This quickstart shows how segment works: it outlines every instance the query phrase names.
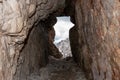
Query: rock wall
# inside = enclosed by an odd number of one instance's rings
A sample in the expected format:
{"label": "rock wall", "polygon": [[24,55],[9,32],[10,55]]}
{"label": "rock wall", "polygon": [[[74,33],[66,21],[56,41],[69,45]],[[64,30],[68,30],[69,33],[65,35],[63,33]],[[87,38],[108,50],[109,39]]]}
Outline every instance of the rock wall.
{"label": "rock wall", "polygon": [[21,52],[20,51],[20,56],[19,56],[17,64],[17,68],[16,73],[14,77],[14,80],[26,80],[28,75],[32,74],[30,73],[38,72],[40,68],[45,66],[47,64],[48,60],[48,36],[47,32],[46,32],[44,27],[45,27],[43,23],[42,22],[37,25],[35,26],[34,27],[31,32],[30,32],[28,37],[25,42],[24,46]]}
{"label": "rock wall", "polygon": [[[94,80],[118,80],[120,79],[119,74],[120,76],[120,49],[119,44],[120,38],[119,36],[120,32],[119,28],[120,24],[120,1],[118,0],[64,0],[0,0],[0,79],[3,80],[22,80],[27,79],[27,75],[39,69],[40,67],[45,65],[47,61],[47,49],[48,45],[45,45],[47,42],[48,37],[46,32],[44,26],[45,25],[44,20],[46,20],[50,14],[54,13],[54,15],[64,15],[71,16],[71,19],[74,24],[75,22],[75,27],[71,29],[70,34],[71,42],[71,46],[74,58],[77,62],[84,70],[86,73],[88,78]],[[64,9],[64,13],[61,13],[63,10]],[[40,42],[40,45],[36,44]],[[43,23],[41,21],[42,19]]]}
{"label": "rock wall", "polygon": [[[119,80],[120,78],[120,45],[120,36],[119,38],[120,32],[120,1],[118,0],[77,0],[75,6],[75,21],[76,27],[73,27],[76,29],[71,29],[71,36],[73,36],[71,39],[71,43],[73,44],[72,50],[74,50],[73,46],[74,47],[78,46],[80,47],[76,50],[75,48],[76,53],[81,56],[81,59],[78,55],[76,58],[77,61],[85,71],[87,75],[88,78],[92,80]],[[75,32],[76,30],[76,36],[78,36],[77,41],[73,39]],[[73,54],[75,54],[74,52]]]}
{"label": "rock wall", "polygon": [[45,67],[48,62],[48,56],[50,55],[55,57],[56,58],[61,58],[62,56],[62,55],[54,44],[53,42],[55,35],[53,26],[56,22],[57,21],[56,17],[51,14],[49,15],[51,16],[47,16],[49,17],[45,19],[40,21],[38,24],[34,25],[33,24],[33,28],[31,28],[27,37],[25,41],[24,40],[24,45],[21,50],[20,52],[20,56],[19,56],[17,64],[17,68],[16,72],[14,76],[14,80],[27,80],[25,79],[30,80],[28,79],[27,79],[30,74],[31,76],[31,73],[37,73],[38,71],[38,74],[41,67]]}
{"label": "rock wall", "polygon": [[[38,62],[34,61],[38,52],[35,53],[37,54],[32,54],[33,50],[34,49],[32,44],[32,47],[29,46],[30,44],[26,45],[30,48],[32,48],[30,54],[26,53],[23,49],[23,51],[21,54],[20,52],[23,47],[25,43],[26,38],[28,38],[28,34],[33,27],[36,27],[33,25],[36,25],[42,20],[48,17],[50,13],[52,13],[58,10],[63,8],[64,6],[64,0],[60,1],[62,0],[0,0],[0,76],[1,80],[13,80],[14,76],[20,71],[23,71],[26,73],[30,73],[29,72],[25,72],[26,71],[30,70],[29,69],[29,67],[27,70],[27,66],[30,65],[33,69],[34,70],[34,67],[37,67],[39,60]],[[20,68],[18,72],[17,66],[19,65],[19,59],[22,55],[31,60],[25,62],[28,63],[32,60],[32,64],[26,64],[21,68]],[[37,35],[32,37],[33,38],[35,38],[43,32],[42,30],[38,30],[38,31],[42,31]],[[42,50],[38,55],[43,54],[44,52],[44,48],[42,54]],[[38,42],[42,42],[44,40],[40,39],[42,40],[38,40]],[[41,38],[45,37],[43,35],[45,34],[42,34]],[[45,45],[44,44],[40,44],[42,45],[41,48]],[[33,32],[36,31],[37,33],[36,29],[34,29]],[[40,50],[40,48],[35,48],[36,49]],[[34,40],[35,44],[36,44],[36,40]],[[36,64],[37,65],[33,67],[34,64]],[[21,76],[18,76],[18,80],[20,77]],[[24,70],[24,66],[26,70],[24,71]],[[34,34],[30,33],[33,35],[35,35]],[[42,29],[41,27],[40,29]],[[26,47],[25,49],[27,49]],[[20,74],[22,74],[21,72]],[[15,78],[14,80],[16,80]],[[26,55],[28,56],[25,56]],[[30,55],[32,56],[29,56]]]}

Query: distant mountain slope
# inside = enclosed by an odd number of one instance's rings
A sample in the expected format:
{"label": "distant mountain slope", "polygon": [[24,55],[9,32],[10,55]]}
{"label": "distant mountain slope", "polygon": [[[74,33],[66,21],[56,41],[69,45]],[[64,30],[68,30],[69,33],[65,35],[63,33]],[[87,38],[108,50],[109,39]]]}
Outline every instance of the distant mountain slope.
{"label": "distant mountain slope", "polygon": [[71,56],[72,56],[71,51],[69,38],[65,39],[67,40],[63,40],[55,45],[57,46],[57,47],[63,55],[63,59],[64,58]]}

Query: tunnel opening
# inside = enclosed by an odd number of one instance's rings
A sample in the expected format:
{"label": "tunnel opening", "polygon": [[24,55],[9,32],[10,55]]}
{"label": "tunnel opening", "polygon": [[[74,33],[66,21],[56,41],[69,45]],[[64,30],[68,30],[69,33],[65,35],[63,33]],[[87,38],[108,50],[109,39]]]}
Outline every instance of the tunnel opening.
{"label": "tunnel opening", "polygon": [[[56,16],[52,15],[51,15],[47,18],[42,20],[37,24],[33,25],[33,27],[30,31],[28,36],[26,40],[26,42],[22,50],[18,61],[19,63],[19,65],[18,65],[15,79],[19,78],[24,80],[24,79],[27,75],[27,79],[30,80],[51,80],[59,80],[63,79],[68,80],[72,79],[73,80],[81,79],[82,76],[85,80],[87,80],[86,79],[83,72],[82,71],[74,60],[72,55],[70,46],[69,37],[69,31],[74,25],[70,20],[70,16],[61,16],[56,18]],[[67,39],[67,41],[67,47],[65,50],[60,52],[58,43],[59,44],[62,46],[61,49],[64,49],[64,46],[66,46],[66,44],[62,43],[63,42],[65,41],[65,43]],[[57,25],[54,24],[58,23],[59,26],[58,26],[60,29],[56,30],[57,26],[56,28]],[[61,34],[62,35],[58,36],[58,30],[60,30]],[[59,23],[59,19],[60,19],[62,23]],[[69,47],[69,53],[67,50]],[[59,38],[59,39],[56,38],[60,37]],[[56,37],[55,35],[56,32]],[[62,57],[61,55],[62,52]],[[58,18],[58,22],[57,21]],[[54,29],[55,27],[55,31]],[[64,75],[65,74],[67,75]]]}
{"label": "tunnel opening", "polygon": [[[38,18],[38,20],[37,21],[33,23],[32,27],[29,29],[28,34],[26,37],[25,42],[21,50],[18,60],[17,70],[15,75],[14,78],[16,80],[23,80],[26,78],[29,80],[34,80],[32,77],[36,78],[35,80],[49,80],[49,79],[54,80],[72,80],[78,80],[82,77],[86,80],[86,79],[83,72],[77,64],[76,59],[77,59],[81,56],[75,55],[80,53],[74,53],[74,49],[71,45],[71,49],[70,46],[71,44],[73,45],[72,41],[68,39],[71,37],[71,33],[69,36],[69,34],[71,30],[70,28],[74,29],[75,27],[75,20],[74,9],[73,4],[71,8],[70,6],[72,5],[66,4],[66,8],[62,11],[61,9],[46,16],[47,17],[40,20],[38,17],[35,16],[35,18]],[[64,40],[67,40],[68,44],[69,52],[66,50],[62,51],[62,50],[59,50],[58,44],[61,44],[61,42],[64,42]],[[58,32],[60,32],[55,29],[58,28],[54,26],[58,25],[56,23],[61,24],[57,27],[62,29],[59,30],[61,30],[60,35],[61,33],[61,38],[59,39],[57,39],[59,35]],[[60,20],[64,23],[63,24],[59,23],[59,19]],[[64,49],[62,48],[67,45],[64,44],[61,45],[64,46],[60,49]],[[70,8],[71,10],[72,11],[68,11],[67,8]],[[77,34],[76,31],[78,30],[74,30],[75,34]],[[56,30],[56,35],[58,36],[55,36],[55,32]],[[52,58],[48,56],[53,56]],[[31,23],[31,19],[29,19],[30,21]],[[74,37],[72,35],[73,39]],[[64,75],[65,73],[66,75],[66,76]],[[55,38],[55,43],[54,41]],[[72,47],[72,52],[71,50]],[[53,75],[50,74],[52,73]],[[57,21],[58,19],[58,23]],[[29,24],[31,24],[30,22]],[[75,45],[77,45],[76,43]],[[72,75],[72,79],[71,77]],[[69,54],[66,54],[67,53]]]}
{"label": "tunnel opening", "polygon": [[[56,16],[60,16],[58,17],[65,16],[69,17],[69,21],[71,20],[74,24],[75,22],[75,17],[74,4],[72,0],[72,5],[68,0],[58,3],[59,0],[53,1],[55,0],[51,0],[46,2],[41,2],[41,0],[40,1],[39,3],[34,3],[34,1],[32,2],[33,4],[28,5],[28,9],[30,14],[23,14],[25,19],[25,20],[22,26],[24,26],[21,31],[20,36],[15,36],[16,43],[15,44],[16,48],[15,48],[17,55],[15,55],[15,59],[16,61],[13,61],[13,65],[15,63],[15,73],[10,73],[14,75],[13,78],[15,80],[35,80],[32,78],[36,78],[36,80],[50,80],[48,79],[55,80],[78,80],[82,78],[80,77],[84,77],[84,74],[79,67],[74,61],[76,57],[75,58],[76,53],[72,56],[71,52],[67,55],[63,54],[64,59],[61,59],[62,56],[58,49],[53,43],[55,35],[53,26],[57,21]],[[51,55],[58,59],[53,59],[49,58],[49,55]],[[62,34],[62,36],[66,36],[66,34]],[[67,37],[68,35],[68,33],[69,29],[67,32]],[[51,75],[51,73],[54,74],[56,75]],[[69,27],[66,27],[64,24],[65,28],[67,28]],[[74,52],[74,48],[72,51],[73,51],[72,53]],[[22,20],[20,17],[20,21]],[[69,47],[70,49],[70,45],[69,43]],[[30,2],[28,1],[27,1],[28,3]],[[55,43],[56,44],[57,40]],[[65,58],[68,57],[70,58]]]}
{"label": "tunnel opening", "polygon": [[[46,46],[47,44],[47,52],[48,62],[46,66],[40,68],[39,71],[35,72],[37,71],[32,72],[32,75],[31,73],[28,77],[27,76],[28,80],[78,80],[83,79],[81,80],[86,80],[84,73],[77,64],[74,60],[72,55],[70,46],[69,37],[69,31],[74,25],[70,20],[70,16],[64,16],[60,17],[62,16],[56,18],[56,17],[55,15],[53,19],[53,16],[49,16],[48,18],[42,21],[42,25],[44,25],[44,31],[46,32],[47,40],[48,44],[45,43]],[[59,50],[61,49],[64,49],[65,47],[66,46],[67,46],[67,50],[66,48],[65,50],[60,52],[59,54]],[[61,52],[63,56],[61,58],[60,56]],[[67,45],[63,42],[66,42],[67,40]],[[68,47],[70,52],[67,51]],[[60,29],[57,29],[57,27],[60,28]],[[56,32],[56,37],[55,35]],[[59,46],[60,43],[60,48]],[[67,26],[67,30],[66,28]],[[55,31],[54,29],[55,27]],[[60,30],[60,32],[58,31]],[[58,38],[59,36],[59,40]],[[67,56],[66,54],[67,52]],[[59,35],[60,34],[62,35]],[[64,35],[66,36],[63,36]],[[65,53],[62,53],[63,52]]]}
{"label": "tunnel opening", "polygon": [[69,36],[69,31],[74,25],[70,20],[70,16],[59,16],[61,17],[56,17],[57,19],[57,21],[55,25],[54,26],[55,32],[55,36],[54,43],[57,47],[63,56],[63,57],[61,58],[72,57],[71,49],[70,45]]}
{"label": "tunnel opening", "polygon": [[[37,76],[40,79],[35,80],[49,80],[47,76],[45,75],[49,75],[50,71],[54,71],[60,74],[62,79],[59,79],[59,74],[51,78],[53,80],[63,80],[67,80],[70,78],[74,80],[74,70],[79,71],[74,68],[71,63],[75,64],[74,63],[74,61],[82,67],[88,79],[93,80],[119,80],[120,78],[120,51],[120,45],[119,47],[120,38],[119,36],[120,32],[119,28],[120,22],[120,17],[119,13],[120,9],[120,0],[0,0],[0,56],[0,76],[1,80],[32,80],[27,78],[31,73],[38,72],[37,74],[43,77],[42,79]],[[70,58],[69,60],[60,60],[51,60],[52,64],[49,63],[48,58],[49,54],[58,53],[59,51],[53,44],[53,36],[48,36],[50,31],[54,36],[54,30],[51,29],[56,22],[56,16],[64,16],[70,16],[72,21],[75,25],[70,31],[70,41],[71,49],[74,60],[72,63]],[[61,55],[53,54],[57,58],[61,58]],[[66,79],[62,78],[67,75]],[[68,64],[66,68],[64,64]],[[54,67],[58,65],[58,68]],[[76,80],[81,80],[80,78]],[[60,72],[56,70],[62,71]],[[78,75],[79,76],[82,74]]]}

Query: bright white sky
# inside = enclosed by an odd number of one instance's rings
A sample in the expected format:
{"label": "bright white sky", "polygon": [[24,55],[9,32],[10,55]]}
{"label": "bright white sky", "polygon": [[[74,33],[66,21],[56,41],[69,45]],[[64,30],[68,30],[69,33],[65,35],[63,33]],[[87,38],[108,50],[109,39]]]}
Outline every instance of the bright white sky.
{"label": "bright white sky", "polygon": [[65,39],[69,37],[69,29],[73,27],[75,25],[70,21],[70,17],[65,17],[67,16],[63,17],[57,17],[57,22],[54,26],[56,34],[55,39],[55,43],[61,42],[60,41]]}

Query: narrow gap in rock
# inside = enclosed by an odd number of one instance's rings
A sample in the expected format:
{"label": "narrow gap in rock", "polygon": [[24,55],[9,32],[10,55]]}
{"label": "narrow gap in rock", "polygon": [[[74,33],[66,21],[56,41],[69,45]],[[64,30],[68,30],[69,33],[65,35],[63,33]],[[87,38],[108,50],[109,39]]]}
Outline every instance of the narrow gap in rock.
{"label": "narrow gap in rock", "polygon": [[71,28],[75,25],[70,21],[70,17],[68,16],[65,16],[61,17],[57,17],[57,22],[54,26],[55,32],[56,33],[55,37],[55,41],[54,42],[57,47],[62,54],[63,56],[63,58],[72,57],[72,55],[70,45],[69,36],[69,32],[70,28]]}
{"label": "narrow gap in rock", "polygon": [[[61,17],[57,17],[57,21],[55,25],[54,26],[54,27],[49,28],[50,32],[48,30],[49,40],[48,38],[50,46],[50,47],[54,47],[48,49],[57,50],[55,51],[48,50],[50,51],[49,54],[50,54],[49,57],[49,62],[46,67],[41,68],[39,72],[40,73],[35,73],[31,75],[28,79],[31,80],[86,80],[85,76],[83,72],[78,65],[74,62],[71,51],[69,37],[69,32],[70,28],[71,28],[75,25],[70,21],[70,17],[69,16],[65,16]],[[61,57],[60,55],[62,54],[63,56]],[[54,43],[54,44],[52,43],[53,41]],[[54,36],[54,41],[53,39]]]}

